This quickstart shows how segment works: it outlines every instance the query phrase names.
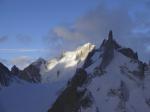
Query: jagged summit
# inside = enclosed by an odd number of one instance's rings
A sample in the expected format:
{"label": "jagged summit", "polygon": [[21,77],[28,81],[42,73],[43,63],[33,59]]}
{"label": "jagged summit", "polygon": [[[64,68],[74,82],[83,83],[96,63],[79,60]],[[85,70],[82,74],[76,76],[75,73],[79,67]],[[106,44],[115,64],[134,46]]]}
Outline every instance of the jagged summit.
{"label": "jagged summit", "polygon": [[112,30],[109,31],[108,40],[113,40],[113,34]]}
{"label": "jagged summit", "polygon": [[122,54],[132,59],[138,60],[138,56],[137,52],[135,52],[130,48],[125,48],[123,47],[114,39],[112,30],[110,30],[108,34],[108,35],[107,39],[104,39],[99,49],[95,50],[95,49],[90,52],[84,63],[83,68],[87,68],[90,64],[92,64],[91,58],[94,54],[96,52],[100,51],[103,53],[98,57],[102,57],[102,62],[101,62],[99,67],[103,69],[110,63],[114,56],[114,51],[120,52]]}
{"label": "jagged summit", "polygon": [[135,52],[130,48],[126,48],[122,47],[119,43],[118,45],[118,42],[114,39],[112,29],[110,32],[109,30],[108,39],[104,39],[100,47],[100,50],[102,50],[106,52],[106,51],[110,51],[110,49],[113,50],[114,50],[114,49],[118,51],[124,55],[133,59],[138,60],[138,56],[137,52]]}
{"label": "jagged summit", "polygon": [[116,41],[113,37],[113,33],[114,32],[110,31],[109,30],[108,39],[104,39],[100,47],[100,49],[104,49],[107,48],[105,49],[110,48],[117,49],[122,47],[116,42]]}
{"label": "jagged summit", "polygon": [[38,58],[35,62],[32,63],[32,65],[39,67],[43,64],[47,63],[46,62],[46,60],[42,58]]}

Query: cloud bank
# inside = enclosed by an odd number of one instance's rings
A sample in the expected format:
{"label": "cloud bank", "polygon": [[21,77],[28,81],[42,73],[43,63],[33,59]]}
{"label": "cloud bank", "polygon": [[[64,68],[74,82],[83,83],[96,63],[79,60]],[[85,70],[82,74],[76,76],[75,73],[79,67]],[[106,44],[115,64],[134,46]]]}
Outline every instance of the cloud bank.
{"label": "cloud bank", "polygon": [[52,44],[51,46],[55,47],[56,48],[61,48],[65,50],[71,49],[80,45],[87,42],[91,42],[95,44],[99,47],[99,46],[104,38],[107,38],[107,34],[109,30],[113,30],[114,34],[114,38],[121,43],[121,44],[132,48],[140,54],[140,58],[145,61],[149,60],[150,58],[150,17],[149,13],[150,7],[150,2],[147,0],[135,0],[131,1],[127,0],[102,0],[97,8],[88,12],[88,13],[82,16],[74,23],[70,25],[58,26],[52,29],[48,36],[49,39]]}

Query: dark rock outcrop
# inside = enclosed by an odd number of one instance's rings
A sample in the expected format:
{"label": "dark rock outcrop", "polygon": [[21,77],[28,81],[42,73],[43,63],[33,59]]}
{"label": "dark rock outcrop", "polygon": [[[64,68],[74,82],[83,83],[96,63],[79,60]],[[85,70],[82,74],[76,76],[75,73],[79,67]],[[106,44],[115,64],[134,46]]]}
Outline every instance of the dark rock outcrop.
{"label": "dark rock outcrop", "polygon": [[93,63],[91,57],[97,52],[102,52],[102,55],[99,57],[102,57],[102,63],[100,65],[100,69],[105,69],[108,64],[110,63],[113,58],[114,54],[114,49],[118,49],[122,47],[113,39],[113,33],[111,30],[108,35],[108,39],[106,39],[108,40],[104,39],[99,49],[95,49],[90,52],[86,59],[84,63],[83,68],[87,68],[89,66]]}
{"label": "dark rock outcrop", "polygon": [[[89,94],[86,88],[83,88],[82,87],[82,85],[87,81],[88,77],[88,76],[85,70],[83,69],[77,69],[75,76],[73,77],[68,86],[58,98],[54,104],[53,104],[51,109],[48,110],[48,112],[78,112],[80,109],[80,107],[86,107],[90,106],[92,102],[92,98],[90,92]],[[80,88],[81,88],[83,89],[79,90],[77,89]]]}
{"label": "dark rock outcrop", "polygon": [[20,70],[19,69],[15,64],[11,69],[11,74],[15,76],[19,76],[20,72],[22,71]]}
{"label": "dark rock outcrop", "polygon": [[121,47],[113,38],[113,32],[111,30],[108,35],[108,40],[104,39],[100,47],[101,50],[104,50],[102,49],[109,47],[107,46],[112,47],[115,49],[121,48]]}
{"label": "dark rock outcrop", "polygon": [[46,61],[44,59],[40,58],[39,59],[28,66],[23,70],[19,70],[19,68],[18,68],[14,65],[11,69],[11,74],[18,77],[19,78],[26,81],[33,83],[40,83],[41,81],[41,76],[40,72],[41,66],[46,64]]}
{"label": "dark rock outcrop", "polygon": [[121,81],[120,88],[120,99],[125,102],[128,101],[129,97],[129,91],[124,81]]}
{"label": "dark rock outcrop", "polygon": [[40,58],[39,59],[31,64],[23,70],[19,72],[19,78],[20,78],[29,82],[36,83],[40,83],[41,81],[41,73],[40,75],[41,66],[46,64],[46,61],[44,59]]}
{"label": "dark rock outcrop", "polygon": [[100,65],[101,70],[102,69],[105,69],[108,64],[110,63],[114,56],[114,49],[119,48],[121,47],[115,42],[117,41],[113,40],[113,36],[112,31],[110,31],[108,36],[108,40],[104,40],[100,48],[101,51],[103,51],[102,57],[102,61]]}
{"label": "dark rock outcrop", "polygon": [[41,82],[41,78],[40,69],[33,65],[30,65],[22,71],[20,72],[19,77],[20,78],[29,82],[36,83],[37,83]]}
{"label": "dark rock outcrop", "polygon": [[27,81],[31,83],[39,83],[41,82],[41,78],[40,69],[42,65],[43,67],[46,63],[47,62],[43,59],[41,58],[39,59],[33,63],[31,64],[23,70],[21,70],[17,67],[14,65],[11,69],[11,71],[1,63],[0,64],[0,86],[7,86],[9,85],[11,81],[15,81],[16,79],[17,78]]}
{"label": "dark rock outcrop", "polygon": [[91,65],[93,63],[91,58],[95,53],[96,52],[98,51],[95,49],[93,50],[88,54],[87,58],[86,58],[84,63],[83,66],[84,69]]}
{"label": "dark rock outcrop", "polygon": [[0,64],[0,86],[8,86],[10,82],[11,76],[11,74],[8,68],[6,67],[1,63]]}
{"label": "dark rock outcrop", "polygon": [[120,52],[124,55],[128,57],[133,59],[138,60],[138,54],[131,49],[129,48],[122,48],[118,50]]}

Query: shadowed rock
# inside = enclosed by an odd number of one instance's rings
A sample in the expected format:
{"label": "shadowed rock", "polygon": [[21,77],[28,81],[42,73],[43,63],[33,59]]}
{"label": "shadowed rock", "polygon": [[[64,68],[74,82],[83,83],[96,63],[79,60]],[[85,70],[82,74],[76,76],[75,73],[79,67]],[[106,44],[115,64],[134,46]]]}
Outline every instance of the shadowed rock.
{"label": "shadowed rock", "polygon": [[122,48],[118,50],[120,52],[124,55],[133,59],[138,60],[138,54],[131,49],[129,48]]}
{"label": "shadowed rock", "polygon": [[48,110],[48,112],[78,112],[80,109],[80,107],[87,107],[91,105],[92,101],[90,93],[88,95],[88,93],[87,89],[83,88],[82,92],[81,89],[79,92],[78,88],[81,87],[82,87],[82,85],[86,82],[88,77],[86,76],[88,76],[85,70],[83,69],[77,69],[75,76],[73,77],[68,86],[58,98],[54,104],[53,104],[51,109]]}
{"label": "shadowed rock", "polygon": [[90,52],[85,60],[84,65],[83,63],[83,68],[87,68],[89,66],[93,63],[91,58],[95,53],[96,52],[98,51],[94,49],[95,50],[93,50]]}
{"label": "shadowed rock", "polygon": [[17,76],[19,76],[20,72],[21,72],[17,66],[15,64],[11,69],[11,74]]}
{"label": "shadowed rock", "polygon": [[46,61],[44,59],[40,58],[39,59],[28,66],[23,70],[19,70],[16,66],[13,66],[11,69],[11,73],[21,79],[32,83],[40,83],[41,81],[41,77],[40,70],[42,65],[45,65]]}
{"label": "shadowed rock", "polygon": [[110,63],[114,56],[114,49],[121,47],[114,41],[116,40],[113,40],[113,34],[111,30],[108,35],[108,40],[104,40],[100,48],[100,50],[104,51],[103,52],[102,57],[102,63],[101,61],[100,67],[101,69],[105,69],[108,64]]}
{"label": "shadowed rock", "polygon": [[11,74],[8,68],[6,67],[1,63],[0,64],[0,85],[4,86],[8,86],[10,82]]}
{"label": "shadowed rock", "polygon": [[33,65],[29,65],[29,66],[22,71],[21,71],[19,76],[20,78],[29,82],[37,83],[41,81],[41,78],[40,69]]}

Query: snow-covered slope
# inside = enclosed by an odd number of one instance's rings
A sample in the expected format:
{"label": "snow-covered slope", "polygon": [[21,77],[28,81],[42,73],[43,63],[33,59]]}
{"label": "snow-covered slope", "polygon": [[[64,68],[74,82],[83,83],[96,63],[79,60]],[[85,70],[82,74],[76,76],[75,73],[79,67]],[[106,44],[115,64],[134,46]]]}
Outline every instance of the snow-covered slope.
{"label": "snow-covered slope", "polygon": [[46,69],[43,68],[41,69],[42,83],[47,83],[45,82],[51,83],[51,82],[68,81],[75,73],[76,69],[81,67],[83,65],[84,61],[88,55],[90,51],[91,52],[94,48],[95,50],[95,46],[89,43],[86,44],[78,48],[74,51],[67,52],[63,53],[61,57],[59,59],[55,59],[57,58],[48,61],[46,67]]}
{"label": "snow-covered slope", "polygon": [[59,92],[62,88],[62,83],[44,84],[37,84],[26,83],[22,84],[14,84],[8,87],[3,88],[0,92],[0,112],[46,112],[48,109],[56,99],[58,97],[59,93]]}
{"label": "snow-covered slope", "polygon": [[68,85],[68,86],[57,99],[51,108],[50,106],[49,112],[150,112],[150,66],[138,60],[137,53],[134,53],[131,49],[127,48],[123,48],[114,40],[112,36],[112,32],[110,32],[108,40],[104,40],[104,41],[99,49],[93,51],[88,57],[85,63],[86,65],[79,69],[74,76]]}
{"label": "snow-covered slope", "polygon": [[[95,112],[96,109],[103,112],[149,112],[150,110],[150,105],[146,104],[146,100],[150,98],[150,88],[146,88],[143,86],[150,85],[150,79],[146,84],[142,84],[144,83],[144,79],[140,78],[142,74],[138,74],[139,68],[139,63],[128,58],[122,55],[121,53],[115,52],[115,54],[114,58],[110,64],[107,67],[104,72],[106,73],[102,74],[98,74],[98,72],[94,69],[99,65],[97,65],[93,68],[94,65],[89,66],[86,70],[88,74],[97,75],[99,75],[93,78],[92,77],[91,83],[86,87],[88,90],[92,95],[93,99],[93,103],[92,108],[90,107],[82,110],[81,112]],[[145,76],[146,80],[150,76]],[[147,91],[146,93],[144,92]]]}

